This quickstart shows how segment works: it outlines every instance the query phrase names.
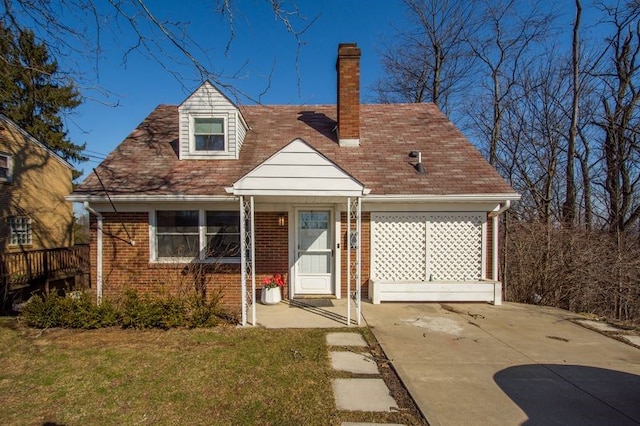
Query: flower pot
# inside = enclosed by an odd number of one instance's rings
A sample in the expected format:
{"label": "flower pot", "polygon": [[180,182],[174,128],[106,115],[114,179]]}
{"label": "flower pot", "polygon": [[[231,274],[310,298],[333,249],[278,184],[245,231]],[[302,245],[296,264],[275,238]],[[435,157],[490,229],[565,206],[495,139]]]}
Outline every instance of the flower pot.
{"label": "flower pot", "polygon": [[262,288],[261,299],[261,303],[267,305],[271,305],[279,303],[281,300],[281,291],[280,287],[270,288]]}

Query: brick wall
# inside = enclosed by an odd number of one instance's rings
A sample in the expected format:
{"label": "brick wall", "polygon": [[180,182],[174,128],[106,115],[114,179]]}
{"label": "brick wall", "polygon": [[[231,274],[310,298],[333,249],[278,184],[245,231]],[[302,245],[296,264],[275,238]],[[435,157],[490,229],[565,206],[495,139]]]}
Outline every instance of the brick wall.
{"label": "brick wall", "polygon": [[[360,239],[361,245],[361,285],[361,298],[364,299],[368,298],[368,284],[370,277],[370,213],[366,212],[362,212],[361,232],[362,234]],[[348,240],[347,223],[347,215],[344,211],[341,215],[341,233],[340,237],[341,263],[341,293],[342,297],[347,297],[347,276],[348,272],[347,255]],[[355,291],[355,282],[350,290]],[[355,250],[351,251],[355,261]]]}
{"label": "brick wall", "polygon": [[[134,289],[142,293],[160,293],[177,294],[194,290],[197,285],[204,286],[207,295],[222,294],[223,303],[230,308],[239,309],[241,305],[241,266],[237,264],[172,264],[150,263],[148,212],[137,212],[133,213],[104,213],[103,234],[103,298],[115,298],[129,288]],[[256,213],[255,221],[256,229],[256,276],[257,288],[261,288],[262,279],[277,273],[288,275],[288,235],[286,226],[280,227],[277,219],[287,213]],[[96,277],[97,244],[96,218],[91,216],[91,244],[92,276]],[[283,295],[288,295],[288,286],[283,290]],[[95,281],[92,285],[92,291],[96,292]],[[135,245],[130,244],[130,239],[135,240]]]}
{"label": "brick wall", "polygon": [[[279,226],[278,219],[282,216],[286,218],[287,212],[258,212],[255,216],[255,221],[256,233],[255,237],[256,269],[256,285],[258,289],[262,288],[261,282],[265,278],[279,273],[288,278],[288,225],[285,218],[285,226]],[[288,297],[289,285],[287,278],[285,279],[286,285],[282,292],[283,297]],[[257,297],[261,294],[258,292]]]}

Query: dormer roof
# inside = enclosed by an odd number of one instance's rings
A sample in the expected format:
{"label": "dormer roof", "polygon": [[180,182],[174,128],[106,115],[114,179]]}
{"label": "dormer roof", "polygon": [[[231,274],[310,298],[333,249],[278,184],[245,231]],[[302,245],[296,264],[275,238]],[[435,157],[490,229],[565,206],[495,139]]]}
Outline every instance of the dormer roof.
{"label": "dormer roof", "polygon": [[210,82],[206,81],[178,106],[179,122],[179,139],[178,150],[179,158],[185,160],[220,159],[237,159],[246,135],[248,127],[239,109],[235,104]]}

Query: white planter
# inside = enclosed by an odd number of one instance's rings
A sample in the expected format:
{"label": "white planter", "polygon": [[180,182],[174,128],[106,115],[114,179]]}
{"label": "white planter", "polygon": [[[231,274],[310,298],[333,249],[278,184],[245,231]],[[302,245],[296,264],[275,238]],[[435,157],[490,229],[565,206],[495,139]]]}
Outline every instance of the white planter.
{"label": "white planter", "polygon": [[281,300],[281,290],[279,286],[274,288],[263,288],[261,295],[261,303],[267,305],[271,305],[279,303]]}

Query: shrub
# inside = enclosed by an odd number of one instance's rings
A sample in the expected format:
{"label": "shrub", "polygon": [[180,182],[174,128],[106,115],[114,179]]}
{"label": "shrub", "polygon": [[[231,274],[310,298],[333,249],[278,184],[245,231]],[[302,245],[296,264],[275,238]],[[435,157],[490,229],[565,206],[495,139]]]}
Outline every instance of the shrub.
{"label": "shrub", "polygon": [[89,295],[85,293],[74,293],[73,297],[63,296],[53,292],[47,295],[34,295],[24,306],[21,317],[28,326],[43,328],[58,327],[92,329],[116,325],[119,321],[117,310],[109,301],[97,306],[92,303]]}
{"label": "shrub", "polygon": [[506,299],[511,301],[549,305],[577,312],[586,312],[610,319],[636,324],[640,324],[640,248],[636,233],[615,235],[605,232],[547,227],[542,223],[513,223],[505,252],[507,258]]}
{"label": "shrub", "polygon": [[41,328],[46,328],[60,326],[61,320],[61,312],[62,304],[60,301],[61,298],[56,293],[52,293],[46,296],[35,295],[26,303],[24,305],[21,317],[29,326]]}
{"label": "shrub", "polygon": [[195,294],[182,296],[146,295],[141,296],[134,290],[128,290],[115,303],[105,299],[99,306],[93,303],[88,293],[74,293],[72,297],[55,294],[33,296],[23,309],[22,318],[27,325],[40,328],[57,327],[91,329],[113,326],[141,329],[149,328],[200,327],[212,327],[217,325],[223,320],[232,322],[233,318],[221,308],[220,297],[213,297],[207,301],[203,296]]}

